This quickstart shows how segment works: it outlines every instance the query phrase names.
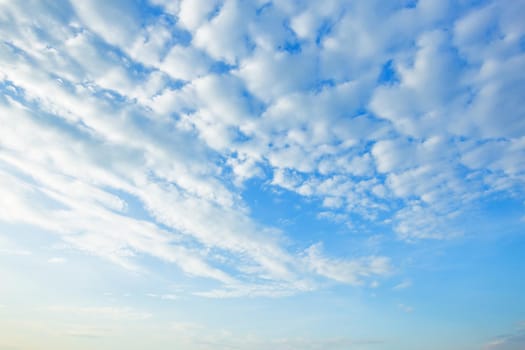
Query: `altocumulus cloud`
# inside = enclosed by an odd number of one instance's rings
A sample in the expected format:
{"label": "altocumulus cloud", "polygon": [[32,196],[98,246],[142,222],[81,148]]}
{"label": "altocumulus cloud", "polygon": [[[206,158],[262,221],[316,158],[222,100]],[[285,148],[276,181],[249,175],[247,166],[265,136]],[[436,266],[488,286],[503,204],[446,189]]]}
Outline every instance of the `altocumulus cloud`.
{"label": "altocumulus cloud", "polygon": [[[452,223],[477,200],[497,193],[506,196],[522,196],[525,170],[524,49],[524,1],[486,1],[481,4],[446,1],[330,1],[326,2],[246,1],[150,1],[139,6],[133,1],[86,1],[0,2],[0,204],[0,221],[31,224],[58,235],[71,246],[112,261],[128,269],[141,269],[139,256],[147,255],[177,266],[186,274],[218,281],[218,288],[198,293],[210,297],[287,295],[317,288],[326,280],[355,286],[393,272],[391,259],[381,255],[338,257],[318,241],[299,251],[289,246],[301,236],[255,219],[242,194],[249,181],[257,180],[276,190],[285,190],[320,203],[319,216],[336,220],[384,221],[401,240],[446,239],[462,234]],[[148,218],[130,215],[131,202],[140,203]]]}

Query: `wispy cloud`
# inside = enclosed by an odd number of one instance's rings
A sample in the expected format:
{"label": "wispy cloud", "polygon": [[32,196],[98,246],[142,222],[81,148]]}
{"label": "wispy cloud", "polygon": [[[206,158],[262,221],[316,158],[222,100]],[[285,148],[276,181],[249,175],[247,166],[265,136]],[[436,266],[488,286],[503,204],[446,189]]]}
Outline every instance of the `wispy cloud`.
{"label": "wispy cloud", "polygon": [[48,263],[57,264],[62,264],[66,262],[67,261],[66,258],[60,257],[53,257],[49,259],[48,258]]}
{"label": "wispy cloud", "polygon": [[406,313],[412,313],[414,310],[414,308],[408,305],[401,303],[399,303],[398,306],[399,309]]}
{"label": "wispy cloud", "polygon": [[522,348],[525,344],[525,328],[522,323],[514,332],[510,332],[496,337],[492,340],[486,343],[483,348],[487,350],[491,349],[506,350],[517,350]]}
{"label": "wispy cloud", "polygon": [[57,305],[46,307],[46,311],[64,314],[77,315],[77,316],[86,317],[116,320],[126,320],[135,321],[144,320],[152,317],[152,313],[138,311],[128,307],[98,306],[89,306],[83,307],[77,306]]}
{"label": "wispy cloud", "polygon": [[302,337],[271,337],[264,339],[254,335],[248,335],[242,336],[225,329],[219,330],[213,330],[199,324],[178,322],[172,325],[172,331],[181,335],[179,341],[191,343],[193,338],[199,338],[198,343],[206,349],[210,349],[214,348],[219,349],[246,349],[261,350],[269,348],[282,350],[289,349],[304,349],[319,350],[328,348],[333,349],[345,349],[355,347],[360,347],[370,345],[372,346],[385,343],[382,339],[354,339],[347,337],[332,337],[320,338],[304,336]]}
{"label": "wispy cloud", "polygon": [[412,286],[412,281],[410,280],[405,280],[400,283],[396,285],[391,289],[396,290],[401,290],[406,289]]}

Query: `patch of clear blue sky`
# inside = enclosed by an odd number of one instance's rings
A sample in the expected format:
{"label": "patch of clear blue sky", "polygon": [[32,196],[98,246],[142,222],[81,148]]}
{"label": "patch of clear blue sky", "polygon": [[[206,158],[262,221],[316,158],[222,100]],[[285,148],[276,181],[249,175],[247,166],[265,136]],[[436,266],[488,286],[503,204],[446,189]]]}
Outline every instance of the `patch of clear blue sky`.
{"label": "patch of clear blue sky", "polygon": [[381,84],[393,84],[399,82],[399,81],[394,65],[393,60],[388,60],[383,66],[379,76],[378,79],[378,83]]}

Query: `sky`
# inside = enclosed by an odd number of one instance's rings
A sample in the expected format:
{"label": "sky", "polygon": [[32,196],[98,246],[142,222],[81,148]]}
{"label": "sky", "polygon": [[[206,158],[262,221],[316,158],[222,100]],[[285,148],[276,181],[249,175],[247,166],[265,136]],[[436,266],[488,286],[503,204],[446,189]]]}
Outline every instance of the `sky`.
{"label": "sky", "polygon": [[0,350],[52,349],[311,350],[524,350],[525,346],[525,0],[336,0],[314,1],[260,0],[0,0]]}

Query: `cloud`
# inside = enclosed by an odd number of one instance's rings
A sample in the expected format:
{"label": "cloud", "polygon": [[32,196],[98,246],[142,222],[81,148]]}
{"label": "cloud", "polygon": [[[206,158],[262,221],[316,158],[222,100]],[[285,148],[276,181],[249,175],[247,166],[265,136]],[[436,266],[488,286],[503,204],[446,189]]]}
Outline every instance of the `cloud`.
{"label": "cloud", "polygon": [[497,350],[495,349],[502,350],[517,350],[522,348],[525,344],[525,331],[522,325],[513,332],[506,334],[501,335],[486,343],[483,348],[487,350],[492,349]]}
{"label": "cloud", "polygon": [[146,295],[152,298],[158,298],[162,300],[174,300],[178,299],[178,296],[174,294],[161,294],[149,293]]}
{"label": "cloud", "polygon": [[407,313],[412,313],[414,310],[414,308],[410,306],[400,303],[399,305],[398,303],[398,308],[404,312]]}
{"label": "cloud", "polygon": [[97,0],[91,0],[82,2],[72,2],[75,12],[83,23],[94,32],[99,35],[110,44],[121,46],[129,45],[137,33],[141,25],[140,10],[132,3],[124,1],[108,2]]}
{"label": "cloud", "polygon": [[391,270],[390,262],[388,258],[384,257],[368,257],[356,260],[329,259],[325,258],[321,255],[321,246],[319,244],[309,247],[306,252],[305,261],[308,267],[321,275],[334,280],[354,285],[358,285],[362,283],[362,278],[372,275],[377,275],[379,276],[388,274]]}
{"label": "cloud", "polygon": [[[390,274],[395,263],[386,253],[345,256],[322,248],[322,242],[302,242],[301,234],[257,219],[242,191],[260,180],[258,191],[287,191],[316,206],[314,217],[345,225],[345,229],[356,231],[369,224],[382,225],[402,240],[449,239],[462,235],[461,217],[476,205],[477,200],[496,194],[506,197],[522,196],[525,118],[522,102],[524,57],[521,39],[525,30],[520,17],[522,5],[493,0],[481,6],[421,1],[407,8],[405,1],[384,4],[374,1],[311,3],[250,3],[231,0],[200,3],[155,1],[148,3],[96,1],[69,3],[36,2],[30,16],[21,4],[2,2],[0,41],[0,202],[3,208],[0,221],[34,225],[53,233],[74,248],[107,259],[129,269],[142,270],[141,257],[148,256],[177,266],[185,275],[214,280],[217,286],[197,293],[203,296],[278,296],[318,288],[325,279],[356,286]],[[135,216],[135,206],[145,213]]]}
{"label": "cloud", "polygon": [[400,290],[408,288],[412,286],[412,281],[408,280],[405,280],[400,283],[396,285],[391,289],[396,290]]}
{"label": "cloud", "polygon": [[104,328],[96,327],[78,326],[74,326],[76,327],[71,327],[63,332],[68,336],[72,337],[89,338],[98,338],[105,337],[111,335],[111,330]]}
{"label": "cloud", "polygon": [[64,314],[67,314],[96,319],[96,318],[115,320],[123,320],[136,321],[143,320],[153,317],[150,313],[143,312],[134,310],[135,309],[124,307],[108,307],[104,306],[100,307],[82,307],[74,306],[56,305],[47,307],[46,311]]}
{"label": "cloud", "polygon": [[313,350],[330,348],[335,349],[361,348],[361,346],[382,344],[384,341],[377,339],[355,339],[348,337],[317,337],[313,336],[283,337],[267,337],[263,338],[253,335],[239,335],[234,332],[224,329],[217,330],[208,328],[201,324],[182,322],[177,322],[172,325],[172,329],[177,335],[178,341],[190,344],[197,339],[200,345],[203,349],[225,349],[238,348],[260,350],[269,348],[282,350],[289,349],[308,349]]}
{"label": "cloud", "polygon": [[170,50],[160,65],[160,68],[175,79],[186,80],[190,81],[201,76],[205,75],[208,71],[210,64],[208,57],[198,50],[192,47],[186,47],[177,45]]}
{"label": "cloud", "polygon": [[207,1],[201,0],[196,2],[184,0],[180,2],[179,9],[177,14],[182,26],[188,30],[193,31],[203,24],[207,22],[208,17],[220,3],[219,1]]}

